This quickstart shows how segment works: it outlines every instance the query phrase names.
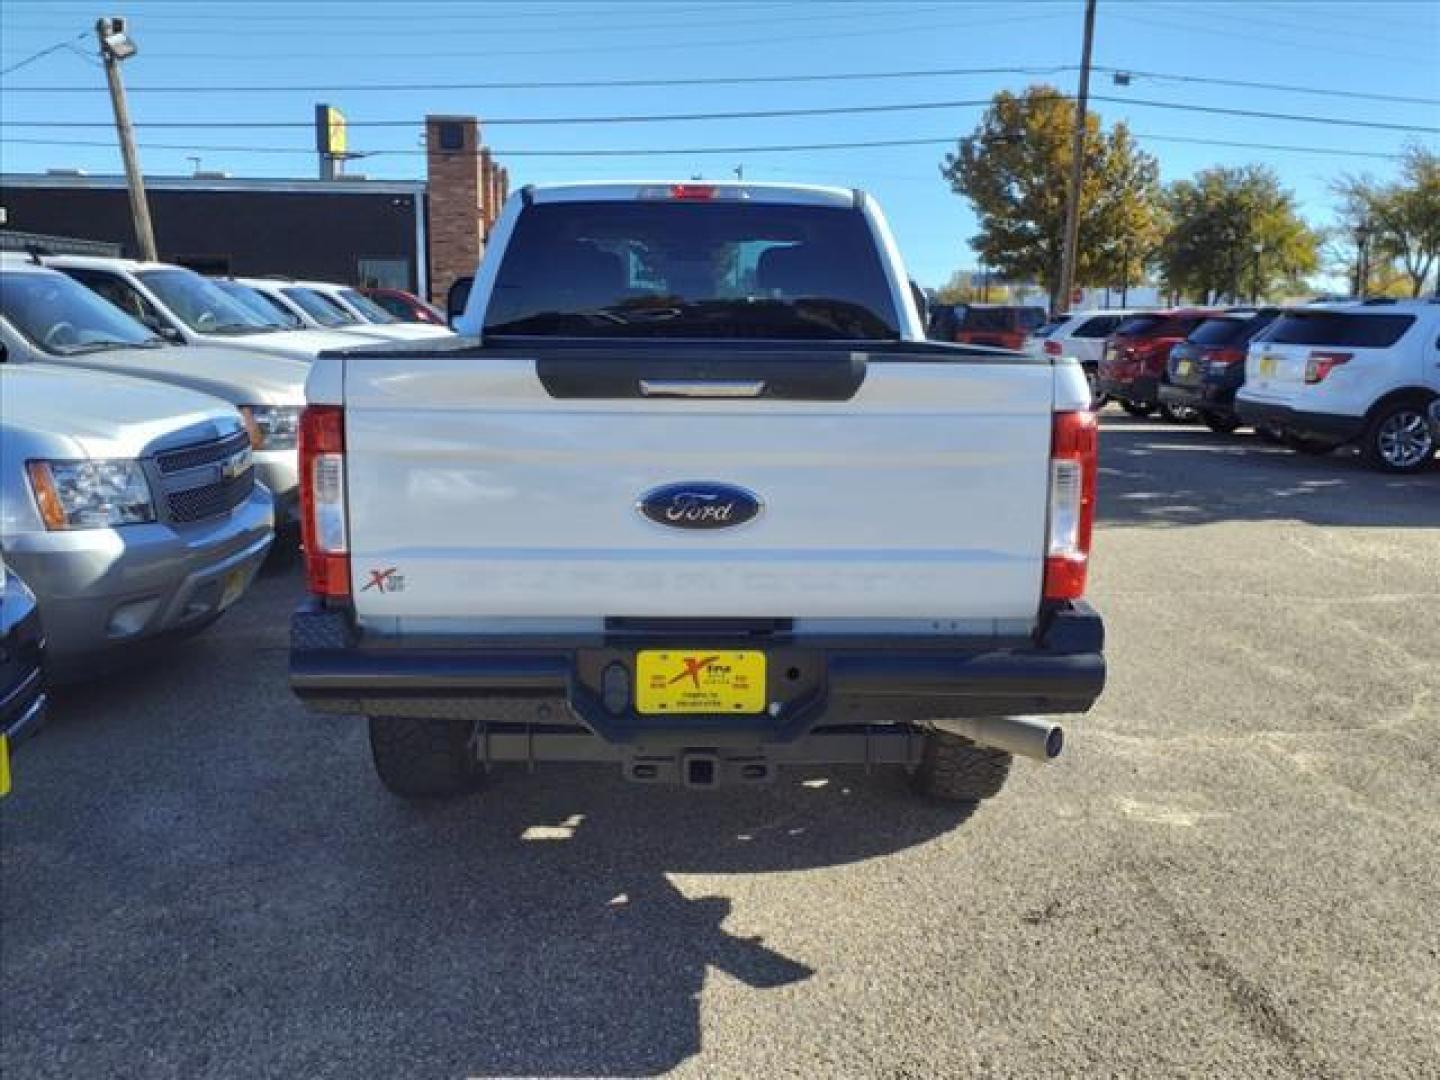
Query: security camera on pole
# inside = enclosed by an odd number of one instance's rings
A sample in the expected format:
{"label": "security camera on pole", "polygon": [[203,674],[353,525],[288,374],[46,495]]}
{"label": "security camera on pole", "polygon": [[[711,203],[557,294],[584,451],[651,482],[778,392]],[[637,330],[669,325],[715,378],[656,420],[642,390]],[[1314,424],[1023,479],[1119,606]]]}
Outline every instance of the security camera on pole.
{"label": "security camera on pole", "polygon": [[135,234],[141,258],[152,262],[158,258],[150,216],[124,90],[119,68],[121,62],[135,55],[138,49],[128,34],[125,19],[117,17],[98,19],[96,30],[111,95],[116,127],[126,175]]}

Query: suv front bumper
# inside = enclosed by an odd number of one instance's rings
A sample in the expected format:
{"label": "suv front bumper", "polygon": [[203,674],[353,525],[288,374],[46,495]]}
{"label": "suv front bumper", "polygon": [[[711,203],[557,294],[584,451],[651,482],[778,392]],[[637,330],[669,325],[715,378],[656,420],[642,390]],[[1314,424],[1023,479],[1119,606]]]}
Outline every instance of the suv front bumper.
{"label": "suv front bumper", "polygon": [[[574,760],[625,759],[650,750],[770,748],[767,757],[811,761],[900,761],[912,761],[915,726],[931,719],[1083,713],[1098,699],[1105,682],[1102,618],[1082,601],[1049,612],[1034,636],[1022,639],[897,636],[808,636],[780,633],[735,637],[701,632],[617,632],[587,638],[517,639],[370,639],[356,630],[348,614],[308,602],[291,617],[290,679],[295,695],[316,711],[374,716],[417,716],[473,721],[485,759]],[[641,649],[749,649],[767,653],[769,710],[753,715],[654,716],[636,713],[627,693],[606,697],[605,672],[620,664],[632,687],[635,655]],[[836,736],[832,752],[819,748],[825,736]],[[883,736],[896,743],[886,751]]]}

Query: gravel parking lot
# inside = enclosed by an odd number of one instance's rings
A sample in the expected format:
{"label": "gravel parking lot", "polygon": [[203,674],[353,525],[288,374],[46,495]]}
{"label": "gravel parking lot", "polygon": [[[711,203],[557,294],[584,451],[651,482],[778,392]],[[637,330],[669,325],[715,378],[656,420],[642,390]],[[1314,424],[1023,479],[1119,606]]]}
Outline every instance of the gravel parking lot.
{"label": "gravel parking lot", "polygon": [[372,777],[361,723],[305,715],[285,687],[286,616],[301,587],[297,566],[275,567],[214,630],[147,669],[61,694],[51,729],[20,753],[17,791],[3,806],[3,1074],[8,1077],[451,1077],[500,1075],[969,1076],[1129,1075],[1434,1076],[1440,1045],[1440,471],[1398,480],[1365,471],[1353,458],[1308,459],[1257,442],[1106,415],[1094,598],[1109,620],[1111,683],[1098,711],[1072,725],[1069,751],[1051,768],[1020,762],[1005,793],[971,818],[911,799],[895,775],[797,774],[772,790],[695,793],[629,787],[608,767],[498,771],[488,792],[458,804],[414,809],[387,796]]}

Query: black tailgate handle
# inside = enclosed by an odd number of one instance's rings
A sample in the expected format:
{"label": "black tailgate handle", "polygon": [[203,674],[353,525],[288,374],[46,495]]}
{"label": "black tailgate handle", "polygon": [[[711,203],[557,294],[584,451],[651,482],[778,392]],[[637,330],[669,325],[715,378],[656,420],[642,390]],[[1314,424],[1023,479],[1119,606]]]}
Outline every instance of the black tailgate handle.
{"label": "black tailgate handle", "polygon": [[748,349],[725,350],[711,345],[703,350],[673,348],[662,355],[596,349],[587,353],[556,350],[536,357],[536,374],[549,396],[562,399],[688,399],[845,401],[853,398],[866,377],[866,354],[842,349],[766,353]]}

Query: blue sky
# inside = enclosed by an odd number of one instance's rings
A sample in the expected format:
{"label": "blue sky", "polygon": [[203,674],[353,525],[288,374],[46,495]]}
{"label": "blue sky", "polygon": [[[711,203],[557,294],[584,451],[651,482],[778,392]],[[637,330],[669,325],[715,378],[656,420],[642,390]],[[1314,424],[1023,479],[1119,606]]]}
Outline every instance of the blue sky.
{"label": "blue sky", "polygon": [[[427,112],[470,113],[492,120],[859,106],[987,99],[995,90],[1045,80],[1073,93],[1077,74],[1000,73],[862,81],[748,85],[520,90],[146,92],[144,88],[691,78],[964,68],[1050,68],[1079,62],[1082,0],[902,0],[698,3],[690,0],[363,3],[256,0],[228,5],[195,0],[131,0],[110,12],[127,16],[142,52],[124,66],[145,169],[152,174],[188,174],[196,154],[204,167],[242,176],[311,176],[316,171],[308,128],[243,129],[234,122],[309,122],[317,100],[336,105],[355,121],[414,121],[413,126],[351,128],[351,149],[384,152],[351,167],[376,178],[421,176],[420,118]],[[966,242],[976,225],[965,200],[949,192],[936,170],[949,141],[972,130],[983,109],[949,106],[924,110],[794,118],[577,125],[489,124],[486,137],[510,168],[513,183],[620,177],[731,177],[739,165],[748,180],[788,180],[865,187],[885,205],[913,274],[930,286],[976,262]],[[1244,0],[1181,3],[1099,0],[1094,63],[1104,67],[1440,100],[1440,1]],[[1106,122],[1125,118],[1171,180],[1212,164],[1268,163],[1296,193],[1310,222],[1324,225],[1332,211],[1327,182],[1342,171],[1391,176],[1406,140],[1440,146],[1440,135],[1179,111],[1132,104],[1144,100],[1440,128],[1440,105],[1382,102],[1139,77],[1121,87],[1103,72],[1094,79],[1095,108]],[[121,168],[110,129],[49,126],[110,120],[103,73],[91,57],[63,47],[0,80],[0,169],[18,172],[65,166],[112,174]],[[0,69],[85,31],[102,10],[89,0],[0,0]],[[595,148],[679,149],[910,139],[937,140],[935,145],[775,153],[585,156]],[[1315,152],[1208,145],[1176,138],[1311,147]],[[144,148],[147,144],[288,149],[294,153]],[[102,146],[42,146],[17,139],[96,141]],[[200,124],[190,129],[143,129],[156,122]],[[522,157],[521,150],[565,151],[560,157]],[[73,45],[92,52],[93,34]]]}

